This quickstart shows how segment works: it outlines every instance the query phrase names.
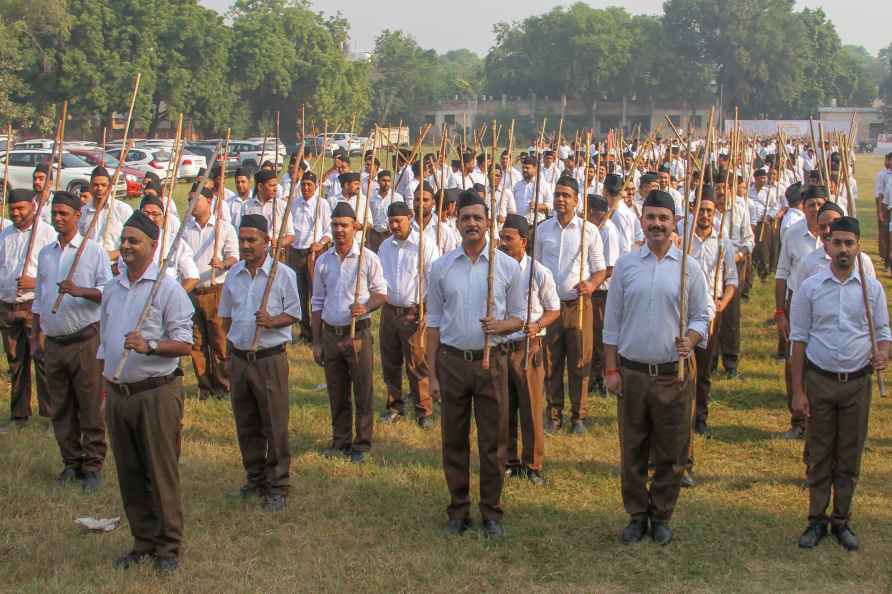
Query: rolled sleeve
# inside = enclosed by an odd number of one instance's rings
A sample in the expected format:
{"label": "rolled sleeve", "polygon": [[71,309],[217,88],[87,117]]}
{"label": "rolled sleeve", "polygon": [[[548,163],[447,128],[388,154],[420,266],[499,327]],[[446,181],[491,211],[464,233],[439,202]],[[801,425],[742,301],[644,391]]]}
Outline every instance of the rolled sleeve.
{"label": "rolled sleeve", "polygon": [[326,287],[324,279],[324,263],[326,258],[324,253],[323,256],[316,260],[314,269],[312,297],[311,301],[312,307],[312,311],[317,312],[321,312],[323,308],[326,297]]}
{"label": "rolled sleeve", "polygon": [[217,312],[219,317],[226,318],[231,318],[232,314],[232,305],[233,303],[231,293],[231,283],[230,278],[235,278],[231,275],[227,275],[227,279],[225,280],[221,292],[221,296]]}
{"label": "rolled sleeve", "polygon": [[738,287],[739,285],[739,279],[735,259],[735,248],[731,242],[726,242],[724,250],[724,285]]}
{"label": "rolled sleeve", "polygon": [[711,317],[710,306],[715,307],[708,295],[708,286],[702,268],[693,258],[688,257],[688,266],[689,274],[687,324],[687,330],[697,332],[702,338],[708,338],[708,328]]}
{"label": "rolled sleeve", "polygon": [[[508,287],[506,309],[508,316],[526,321],[526,290],[528,277],[526,272],[517,266]],[[534,262],[530,262],[530,266],[533,266]]]}
{"label": "rolled sleeve", "polygon": [[874,279],[864,279],[870,282],[873,289],[872,302],[873,300],[872,312],[874,320],[875,332],[877,341],[892,341],[892,333],[890,333],[888,306],[882,285]]}
{"label": "rolled sleeve", "polygon": [[603,343],[614,346],[618,345],[619,341],[624,301],[624,293],[623,278],[624,263],[628,257],[637,257],[628,255],[619,259],[616,263],[611,280],[612,281],[607,296],[605,308],[605,315],[603,331]]}
{"label": "rolled sleeve", "polygon": [[282,304],[283,312],[295,319],[302,320],[302,304],[300,303],[295,273],[283,265],[281,272],[285,272],[282,283]]}
{"label": "rolled sleeve", "polygon": [[781,245],[781,251],[779,256],[776,270],[775,279],[782,280],[788,280],[791,273],[792,259],[789,248],[789,241],[784,241]]}
{"label": "rolled sleeve", "polygon": [[794,292],[790,307],[790,341],[794,342],[807,343],[810,332],[812,315],[810,295],[813,289],[813,283],[806,282],[803,286],[800,286],[798,291]]}
{"label": "rolled sleeve", "polygon": [[603,241],[597,227],[589,223],[585,223],[585,231],[588,235],[587,239],[590,241],[590,247],[588,253],[589,267],[591,275],[607,269],[605,259]]}
{"label": "rolled sleeve", "polygon": [[174,290],[170,291],[170,296],[166,303],[164,316],[166,337],[170,340],[184,343],[193,344],[193,320],[194,308],[186,292],[177,284]]}
{"label": "rolled sleeve", "polygon": [[428,286],[427,293],[426,314],[428,327],[435,328],[439,328],[441,323],[443,308],[443,298],[440,286],[440,279],[442,278],[444,267],[435,263],[431,270]]}

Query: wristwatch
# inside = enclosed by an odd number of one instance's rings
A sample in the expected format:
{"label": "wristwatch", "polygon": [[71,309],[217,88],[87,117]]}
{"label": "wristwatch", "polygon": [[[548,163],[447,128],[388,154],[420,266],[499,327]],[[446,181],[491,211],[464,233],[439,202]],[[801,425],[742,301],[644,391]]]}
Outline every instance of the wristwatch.
{"label": "wristwatch", "polygon": [[148,348],[147,355],[155,355],[157,351],[158,345],[158,341],[153,339],[148,341],[147,342]]}

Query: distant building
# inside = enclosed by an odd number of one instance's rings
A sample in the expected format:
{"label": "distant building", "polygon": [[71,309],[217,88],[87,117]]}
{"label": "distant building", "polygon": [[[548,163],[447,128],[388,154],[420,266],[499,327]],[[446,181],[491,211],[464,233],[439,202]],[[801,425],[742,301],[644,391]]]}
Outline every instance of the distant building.
{"label": "distant building", "polygon": [[844,123],[848,125],[852,120],[853,113],[857,133],[855,141],[857,145],[872,145],[876,144],[878,134],[884,130],[884,118],[882,110],[874,107],[822,107],[818,108],[819,118],[822,122]]}

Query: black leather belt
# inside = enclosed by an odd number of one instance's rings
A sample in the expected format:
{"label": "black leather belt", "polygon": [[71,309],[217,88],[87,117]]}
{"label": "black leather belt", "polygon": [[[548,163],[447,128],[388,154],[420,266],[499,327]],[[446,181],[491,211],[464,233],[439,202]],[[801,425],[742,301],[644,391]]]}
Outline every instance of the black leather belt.
{"label": "black leather belt", "polygon": [[282,342],[282,344],[264,349],[260,349],[256,351],[246,351],[235,348],[230,343],[230,351],[237,357],[243,360],[251,362],[269,357],[286,351],[286,344]]}
{"label": "black leather belt", "polygon": [[76,332],[67,335],[53,336],[46,335],[46,339],[54,343],[61,345],[68,345],[76,342],[80,342],[90,340],[98,334],[99,328],[99,323],[95,322]]}
{"label": "black leather belt", "polygon": [[290,250],[294,253],[298,255],[308,255],[310,252],[310,248],[297,248],[291,247]]}
{"label": "black leather belt", "polygon": [[[452,354],[460,356],[466,361],[479,361],[483,359],[484,351],[483,349],[477,350],[464,350],[445,344],[441,343],[439,348]],[[503,350],[498,346],[494,346],[490,348],[490,356],[497,355]]]}
{"label": "black leather belt", "polygon": [[[337,326],[331,325],[326,322],[323,322],[323,328],[339,336],[349,335],[351,326],[349,324],[344,326]],[[358,332],[370,328],[372,319],[368,318],[356,320],[355,329]]]}
{"label": "black leather belt", "polygon": [[12,303],[4,302],[0,302],[0,310],[9,312],[30,311],[34,300],[28,300],[28,301]]}
{"label": "black leather belt", "polygon": [[115,391],[124,396],[131,396],[160,387],[172,382],[178,377],[183,375],[182,369],[178,368],[169,375],[157,377],[151,377],[140,381],[128,383],[114,383],[109,381],[108,383]]}
{"label": "black leather belt", "polygon": [[[505,344],[506,348],[510,352],[515,352],[524,350],[526,342],[526,339],[518,339],[520,340],[511,341]],[[531,348],[537,345],[540,341],[540,337],[536,336],[530,338],[530,344],[529,342]]]}
{"label": "black leather belt", "polygon": [[821,368],[811,362],[810,360],[806,359],[806,368],[818,374],[841,383],[847,383],[848,381],[858,379],[874,372],[871,365],[869,364],[858,370],[847,373],[841,373],[829,371]]}
{"label": "black leather belt", "polygon": [[415,305],[406,307],[399,306],[395,306],[385,302],[384,308],[385,307],[392,311],[396,317],[404,317],[408,315],[417,315],[418,308],[419,307]]}
{"label": "black leather belt", "polygon": [[221,292],[222,288],[222,284],[217,284],[207,287],[197,287],[192,290],[192,295],[205,295],[217,293]]}
{"label": "black leather belt", "polygon": [[652,377],[663,376],[676,375],[678,370],[678,361],[655,364],[642,363],[630,360],[620,357],[620,365],[628,369],[642,373],[646,373]]}

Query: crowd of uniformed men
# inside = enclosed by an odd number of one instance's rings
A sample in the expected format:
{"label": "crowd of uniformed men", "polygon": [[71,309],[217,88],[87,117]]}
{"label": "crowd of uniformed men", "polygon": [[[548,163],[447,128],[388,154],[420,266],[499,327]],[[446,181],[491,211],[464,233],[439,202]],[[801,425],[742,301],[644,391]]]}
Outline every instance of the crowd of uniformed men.
{"label": "crowd of uniformed men", "polygon": [[[459,534],[470,528],[470,418],[476,420],[480,467],[480,527],[487,537],[503,536],[501,492],[506,477],[544,486],[545,433],[585,434],[588,395],[617,397],[623,503],[630,518],[621,541],[671,542],[670,520],[682,486],[694,486],[692,432],[708,436],[710,379],[720,365],[729,381],[740,376],[740,312],[756,274],[764,281],[774,274],[779,357],[785,360],[791,439],[803,439],[810,507],[800,547],[813,548],[829,530],[850,551],[860,546],[849,521],[867,430],[872,371],[885,368],[890,337],[885,295],[868,258],[859,254],[860,228],[846,198],[858,190],[853,177],[845,181],[838,147],[752,140],[735,156],[725,140],[706,153],[703,140],[694,140],[692,153],[663,139],[644,147],[574,146],[561,139],[550,146],[531,146],[519,156],[464,153],[450,164],[430,153],[413,162],[408,151],[396,154],[386,171],[372,153],[355,172],[347,154],[335,152],[332,166],[319,176],[296,154],[281,177],[269,161],[255,175],[235,170],[234,191],[224,190],[218,163],[202,187],[194,186],[185,220],[151,174],[138,210],[108,196],[113,174],[98,166],[84,195],[43,189],[53,181],[47,164],[33,170],[33,189],[11,190],[0,239],[0,320],[10,379],[11,422],[1,430],[11,434],[30,420],[33,383],[40,415],[50,418],[63,463],[59,482],[79,482],[87,492],[99,489],[109,435],[134,546],[115,566],[150,560],[161,570],[176,569],[182,548],[183,522],[178,466],[184,406],[180,357],[191,356],[201,398],[230,398],[246,479],[237,497],[258,497],[263,509],[276,513],[286,506],[290,473],[287,345],[304,340],[325,372],[333,436],[323,455],[364,462],[374,440],[372,312],[380,310],[379,353],[386,394],[378,422],[393,423],[413,412],[415,423],[430,430],[439,411],[444,472],[450,495],[447,534]],[[884,231],[892,205],[892,154],[876,182],[877,214]],[[888,234],[881,232],[882,256],[888,263]],[[867,317],[873,315],[877,346],[871,342]],[[821,158],[830,178],[822,184]]]}

